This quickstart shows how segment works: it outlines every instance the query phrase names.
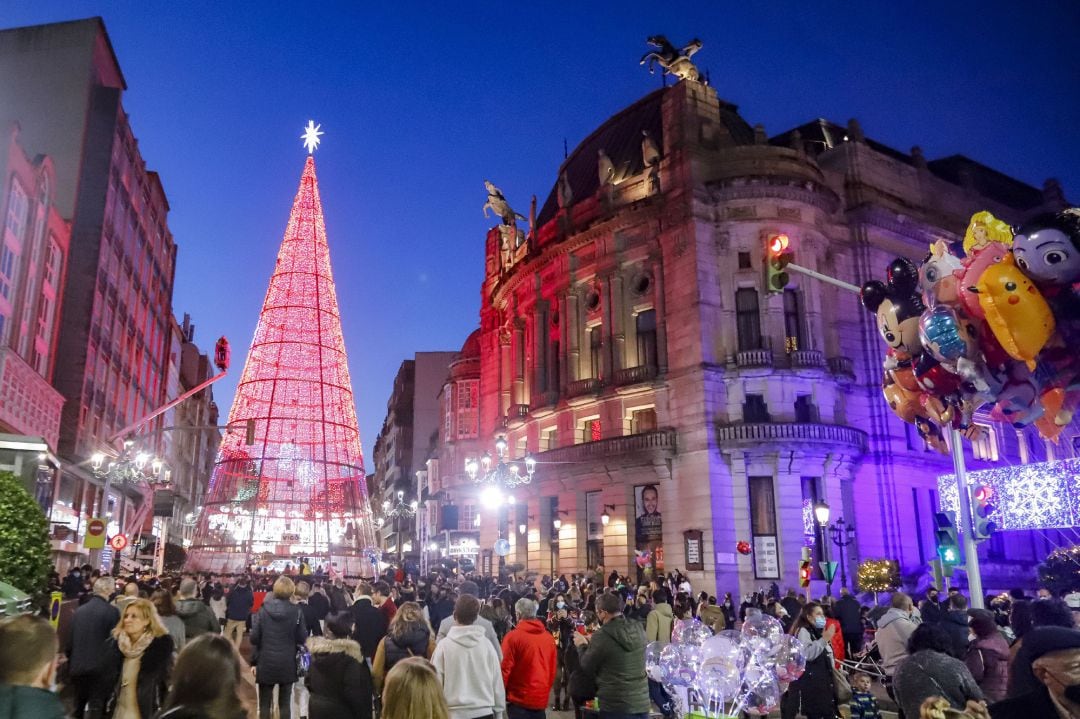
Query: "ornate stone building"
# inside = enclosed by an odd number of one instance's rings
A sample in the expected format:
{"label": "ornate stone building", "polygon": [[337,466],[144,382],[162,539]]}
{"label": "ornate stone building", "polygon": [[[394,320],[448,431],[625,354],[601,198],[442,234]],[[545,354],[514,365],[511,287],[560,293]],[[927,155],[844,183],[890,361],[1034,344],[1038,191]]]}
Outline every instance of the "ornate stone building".
{"label": "ornate stone building", "polygon": [[[804,546],[820,548],[809,507],[822,500],[857,530],[845,568],[850,578],[860,557],[891,557],[910,570],[935,557],[932,520],[939,474],[951,471],[950,459],[929,451],[913,429],[892,416],[879,391],[884,346],[857,295],[795,274],[786,290],[771,295],[763,289],[765,242],[774,233],[788,234],[797,264],[857,284],[880,275],[897,254],[921,260],[933,239],[957,240],[974,210],[988,209],[1011,223],[1065,203],[1054,181],[1041,191],[961,156],[927,161],[916,147],[906,154],[866,138],[854,120],[846,128],[820,120],[771,138],[703,83],[685,79],[648,95],[616,114],[583,140],[559,168],[557,183],[525,231],[517,231],[512,210],[487,236],[479,338],[479,441],[467,451],[480,453],[505,436],[512,458],[530,453],[537,461],[535,481],[515,491],[512,506],[481,514],[480,547],[490,548],[500,536],[511,541],[507,561],[543,574],[579,571],[599,565],[633,574],[640,567],[689,570],[696,586],[740,592],[767,585],[797,586],[797,564]],[[465,458],[444,440],[439,461],[439,487],[476,494],[460,468]],[[1019,456],[1018,441],[1038,459],[1047,450],[1023,434],[991,426],[995,457]],[[1045,549],[1033,542],[997,538],[981,551],[999,559],[1029,559]],[[751,543],[749,556],[735,551],[740,540]]]}

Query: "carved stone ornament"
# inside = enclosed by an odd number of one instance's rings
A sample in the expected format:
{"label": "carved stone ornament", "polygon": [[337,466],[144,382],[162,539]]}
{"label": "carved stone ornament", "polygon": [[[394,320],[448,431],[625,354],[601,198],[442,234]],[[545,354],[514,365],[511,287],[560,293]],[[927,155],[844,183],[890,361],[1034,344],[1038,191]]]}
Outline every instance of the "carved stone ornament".
{"label": "carved stone ornament", "polygon": [[557,187],[557,193],[556,197],[559,209],[566,209],[571,206],[573,199],[573,193],[566,173],[564,170],[559,176]]}
{"label": "carved stone ornament", "polygon": [[518,219],[525,220],[526,218],[512,209],[505,197],[499,188],[489,181],[485,180],[484,183],[488,193],[487,199],[482,209],[485,217],[489,217],[488,212],[489,209],[502,220],[502,224],[514,226]]}
{"label": "carved stone ornament", "polygon": [[599,183],[601,188],[614,184],[615,169],[612,161],[603,149],[598,150],[598,175]]}
{"label": "carved stone ornament", "polygon": [[690,59],[702,46],[701,41],[695,38],[680,50],[676,49],[663,34],[648,37],[647,42],[656,49],[644,54],[639,64],[648,64],[650,74],[654,72],[654,63],[659,64],[666,74],[674,75],[681,80],[700,81],[700,74],[697,68]]}

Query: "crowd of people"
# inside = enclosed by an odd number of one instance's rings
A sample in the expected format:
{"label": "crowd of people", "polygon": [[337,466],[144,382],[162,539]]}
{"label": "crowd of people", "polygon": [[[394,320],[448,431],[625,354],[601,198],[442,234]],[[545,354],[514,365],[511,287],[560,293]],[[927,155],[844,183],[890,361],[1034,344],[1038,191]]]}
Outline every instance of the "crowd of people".
{"label": "crowd of people", "polygon": [[49,621],[25,615],[0,622],[0,717],[148,719],[336,718],[542,719],[549,710],[567,710],[601,719],[645,719],[654,711],[669,719],[685,711],[662,684],[646,676],[645,650],[650,642],[669,643],[677,621],[695,618],[716,632],[737,628],[752,613],[770,614],[805,647],[806,671],[784,689],[779,709],[783,719],[878,719],[887,694],[902,717],[926,719],[967,716],[976,719],[1080,719],[1080,636],[1073,611],[1080,596],[1027,598],[1020,592],[986,598],[989,609],[970,609],[963,593],[930,588],[918,604],[906,593],[893,593],[882,607],[841,590],[840,597],[811,601],[791,590],[782,597],[777,586],[737,599],[694,592],[687,578],[677,572],[640,582],[602,570],[568,576],[497,580],[439,571],[418,579],[390,569],[383,578],[353,582],[306,567],[277,574],[262,570],[238,576],[144,574],[121,579],[82,567],[53,582],[77,606],[61,646]]}

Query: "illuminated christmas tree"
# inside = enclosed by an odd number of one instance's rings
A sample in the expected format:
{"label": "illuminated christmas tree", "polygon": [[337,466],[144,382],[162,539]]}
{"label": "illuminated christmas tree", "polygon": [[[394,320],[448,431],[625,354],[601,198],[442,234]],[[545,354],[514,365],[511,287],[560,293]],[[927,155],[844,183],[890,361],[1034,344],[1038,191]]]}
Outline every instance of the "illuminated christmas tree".
{"label": "illuminated christmas tree", "polygon": [[304,136],[309,153],[230,415],[185,566],[192,571],[239,572],[252,563],[280,568],[306,558],[313,568],[320,564],[352,576],[373,576],[376,541],[371,512],[366,492],[361,445],[313,157],[321,132],[310,122]]}

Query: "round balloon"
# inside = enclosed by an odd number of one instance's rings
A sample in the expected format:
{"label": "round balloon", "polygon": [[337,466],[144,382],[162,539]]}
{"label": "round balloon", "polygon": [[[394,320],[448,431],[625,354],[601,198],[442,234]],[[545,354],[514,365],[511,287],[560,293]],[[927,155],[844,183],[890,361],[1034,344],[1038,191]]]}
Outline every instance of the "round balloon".
{"label": "round balloon", "polygon": [[656,641],[648,644],[645,650],[645,663],[646,673],[651,680],[658,682],[663,682],[663,674],[661,670],[660,663],[661,654],[664,646],[661,642]]}
{"label": "round balloon", "polygon": [[699,647],[703,645],[705,642],[713,637],[713,633],[710,628],[699,620],[695,620],[693,624],[684,629],[681,638],[683,643]]}
{"label": "round balloon", "polygon": [[676,644],[667,644],[662,648],[658,662],[659,672],[661,678],[661,682],[665,684],[674,684],[677,677],[682,660],[679,648]]}
{"label": "round balloon", "polygon": [[671,638],[671,642],[675,644],[679,644],[684,642],[684,632],[688,631],[697,621],[696,619],[684,619],[676,621],[673,626]]}
{"label": "round balloon", "polygon": [[734,697],[743,685],[739,669],[734,663],[724,660],[713,658],[704,661],[698,671],[696,686],[701,692],[711,699],[721,701]]}
{"label": "round balloon", "polygon": [[776,710],[780,703],[781,695],[779,685],[775,678],[770,678],[751,689],[746,702],[747,708],[762,715],[767,715]]}
{"label": "round balloon", "polygon": [[789,683],[798,679],[804,673],[806,663],[805,648],[803,644],[796,636],[785,634],[778,643],[773,659],[776,677],[779,682]]}
{"label": "round balloon", "polygon": [[754,614],[747,617],[742,626],[742,634],[754,656],[769,655],[784,634],[783,627],[780,621],[774,617],[764,614]]}

